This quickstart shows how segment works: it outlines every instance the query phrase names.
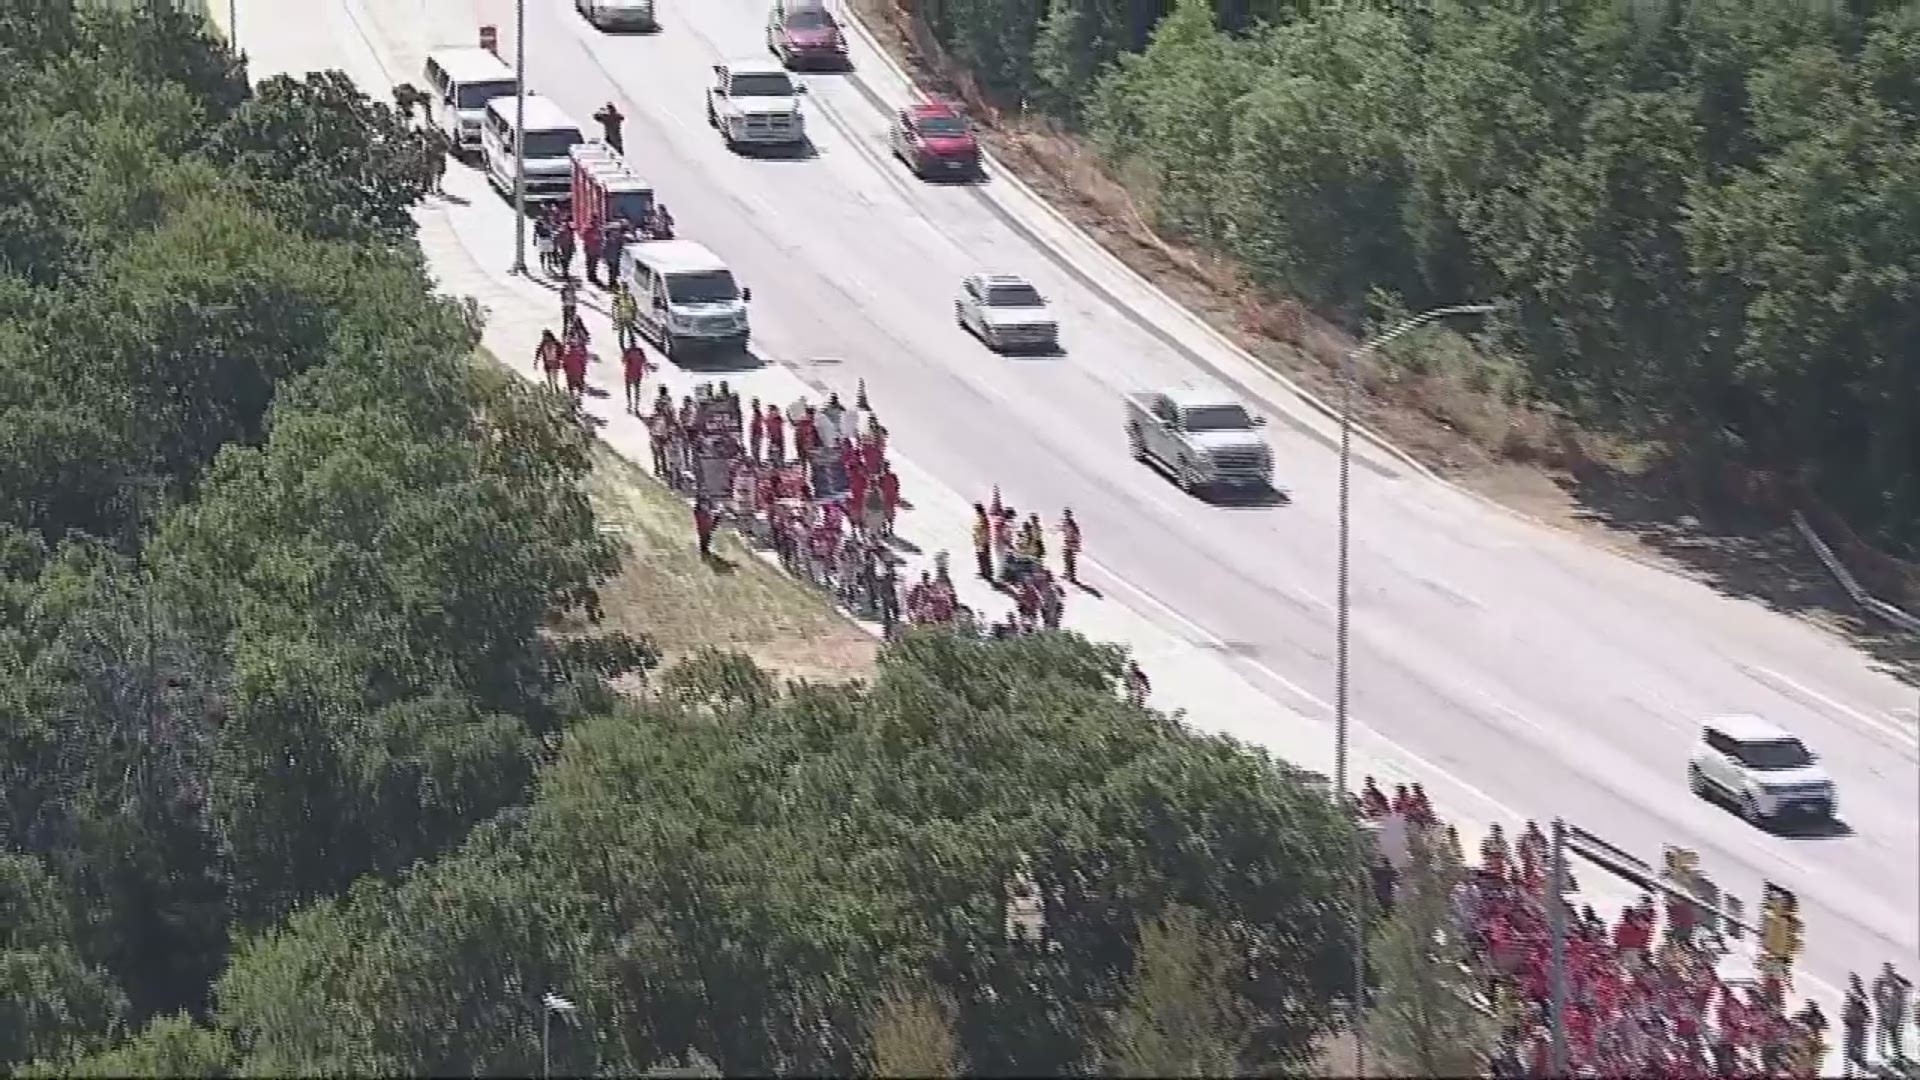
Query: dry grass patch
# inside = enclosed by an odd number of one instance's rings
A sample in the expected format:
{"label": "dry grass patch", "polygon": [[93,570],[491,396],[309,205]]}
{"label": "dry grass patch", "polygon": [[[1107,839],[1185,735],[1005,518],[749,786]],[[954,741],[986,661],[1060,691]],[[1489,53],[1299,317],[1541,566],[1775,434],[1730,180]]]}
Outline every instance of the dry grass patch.
{"label": "dry grass patch", "polygon": [[721,533],[715,541],[716,563],[706,564],[698,555],[690,508],[682,499],[603,445],[598,445],[587,489],[602,523],[628,544],[620,574],[600,589],[608,625],[654,640],[667,664],[707,646],[744,653],[769,670],[793,678],[831,683],[872,676],[878,641],[835,609],[822,595],[768,565],[730,533]]}

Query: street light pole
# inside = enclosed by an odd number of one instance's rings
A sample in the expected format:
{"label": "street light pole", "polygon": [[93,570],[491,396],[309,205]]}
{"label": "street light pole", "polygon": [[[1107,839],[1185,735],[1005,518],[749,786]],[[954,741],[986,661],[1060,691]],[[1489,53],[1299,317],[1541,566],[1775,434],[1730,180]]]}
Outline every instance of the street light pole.
{"label": "street light pole", "polygon": [[525,44],[526,33],[525,0],[515,0],[516,96],[516,123],[514,152],[515,160],[515,184],[514,188],[515,222],[514,259],[510,273],[521,275],[528,273],[525,258],[526,212],[525,167],[525,107],[526,99]]}
{"label": "street light pole", "polygon": [[551,1020],[556,1013],[571,1014],[577,1012],[577,1006],[568,999],[549,991],[542,995],[541,1047],[542,1061],[541,1080],[550,1080],[550,1062],[549,1041]]}
{"label": "street light pole", "polygon": [[227,30],[227,35],[230,49],[237,52],[239,47],[237,36],[237,0],[229,0],[228,6],[229,10],[229,20]]}
{"label": "street light pole", "polygon": [[[1359,359],[1429,322],[1453,316],[1494,312],[1494,305],[1474,304],[1436,308],[1408,318],[1351,350],[1345,358],[1341,380],[1338,497],[1335,726],[1334,798],[1345,807],[1351,793],[1348,784],[1349,731],[1350,534],[1351,451],[1354,401]],[[1354,964],[1351,1027],[1354,1041],[1355,1075],[1364,1077],[1365,916],[1367,870],[1357,842],[1353,871],[1352,902],[1354,925]]]}

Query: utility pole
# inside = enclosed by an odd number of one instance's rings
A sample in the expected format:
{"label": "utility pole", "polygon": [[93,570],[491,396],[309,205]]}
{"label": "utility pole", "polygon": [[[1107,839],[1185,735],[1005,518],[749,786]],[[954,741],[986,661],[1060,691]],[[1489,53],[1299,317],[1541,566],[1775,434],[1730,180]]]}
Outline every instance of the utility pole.
{"label": "utility pole", "polygon": [[514,260],[511,270],[513,274],[524,275],[528,272],[525,258],[526,224],[525,151],[525,113],[526,91],[525,48],[526,31],[525,0],[516,0],[515,9],[516,88],[515,183],[514,190],[515,218]]}

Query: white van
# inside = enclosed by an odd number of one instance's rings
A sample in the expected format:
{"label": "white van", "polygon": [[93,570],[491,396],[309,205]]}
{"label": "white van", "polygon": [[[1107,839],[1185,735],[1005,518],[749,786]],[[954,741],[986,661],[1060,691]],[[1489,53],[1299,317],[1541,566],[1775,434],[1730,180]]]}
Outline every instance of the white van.
{"label": "white van", "polygon": [[496,97],[516,95],[518,82],[512,69],[494,53],[480,48],[451,48],[430,51],[425,62],[424,73],[434,121],[448,136],[458,152],[477,152],[481,149],[484,111],[487,102]]}
{"label": "white van", "polygon": [[[526,197],[530,202],[564,200],[570,196],[572,167],[571,148],[585,142],[579,126],[552,100],[530,93],[525,98],[525,121],[524,140]],[[498,190],[511,197],[514,187],[516,97],[496,97],[486,103],[482,129],[482,150],[489,179]]]}
{"label": "white van", "polygon": [[690,348],[745,349],[749,338],[748,312],[751,290],[740,287],[724,262],[699,243],[678,239],[630,243],[624,248],[620,275],[636,299],[641,334],[655,343],[669,359]]}

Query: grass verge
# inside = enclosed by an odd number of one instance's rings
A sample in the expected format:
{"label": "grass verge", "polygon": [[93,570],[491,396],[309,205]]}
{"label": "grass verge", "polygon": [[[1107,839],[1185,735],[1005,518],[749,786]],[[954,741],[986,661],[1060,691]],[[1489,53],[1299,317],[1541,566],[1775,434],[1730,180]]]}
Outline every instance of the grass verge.
{"label": "grass verge", "polygon": [[627,547],[619,575],[600,589],[608,625],[653,639],[667,664],[707,646],[747,654],[765,668],[791,678],[831,683],[872,676],[878,641],[835,609],[822,595],[767,564],[729,532],[716,536],[714,561],[704,562],[698,554],[690,509],[683,500],[604,444],[597,444],[587,491],[604,526],[616,531]]}

